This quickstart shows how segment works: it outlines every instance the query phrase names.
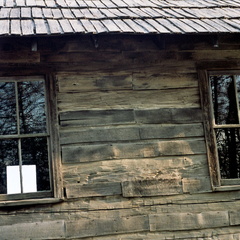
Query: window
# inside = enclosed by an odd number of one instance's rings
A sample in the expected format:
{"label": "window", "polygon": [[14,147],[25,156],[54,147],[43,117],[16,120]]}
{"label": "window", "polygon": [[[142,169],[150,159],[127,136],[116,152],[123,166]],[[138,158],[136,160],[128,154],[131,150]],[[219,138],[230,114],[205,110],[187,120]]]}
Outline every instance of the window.
{"label": "window", "polygon": [[[49,198],[55,196],[54,189],[56,174],[52,174],[54,169],[56,172],[56,150],[53,141],[53,129],[51,125],[54,121],[54,106],[50,106],[51,98],[51,91],[47,81],[42,77],[15,77],[11,78],[0,78],[0,201],[11,200],[16,200],[40,198]],[[48,110],[51,107],[51,112]]]}
{"label": "window", "polygon": [[202,97],[202,103],[205,119],[205,125],[208,153],[210,168],[210,173],[215,187],[236,185],[240,186],[240,114],[239,110],[240,92],[240,75],[235,73],[215,72],[201,72],[200,85]]}

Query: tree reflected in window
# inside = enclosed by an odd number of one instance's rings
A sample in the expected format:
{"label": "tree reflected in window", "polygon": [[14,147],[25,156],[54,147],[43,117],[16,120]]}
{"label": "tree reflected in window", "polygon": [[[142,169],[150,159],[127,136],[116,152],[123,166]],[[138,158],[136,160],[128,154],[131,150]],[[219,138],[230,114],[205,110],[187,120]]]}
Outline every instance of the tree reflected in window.
{"label": "tree reflected in window", "polygon": [[50,190],[50,184],[49,155],[49,137],[47,132],[46,107],[45,87],[44,80],[23,81],[11,79],[11,81],[1,81],[0,84],[0,194],[6,194],[8,185],[7,180],[7,167],[14,166],[19,166],[19,180],[17,179],[22,189],[17,193],[24,193],[23,188],[23,166],[35,166],[36,172],[37,191],[43,191]]}
{"label": "tree reflected in window", "polygon": [[20,121],[20,133],[24,134],[31,133],[41,133],[46,132],[46,121],[45,108],[44,87],[43,82],[35,81],[31,82],[20,82],[17,84],[18,92],[19,113]]}
{"label": "tree reflected in window", "polygon": [[227,179],[236,178],[240,178],[240,147],[239,120],[239,97],[238,95],[240,83],[240,78],[237,76],[220,75],[222,76],[210,76],[210,82],[212,97],[212,101],[214,116],[214,124],[217,146],[221,177]]}
{"label": "tree reflected in window", "polygon": [[7,183],[6,166],[14,166],[19,165],[19,160],[18,155],[19,157],[18,150],[18,141],[15,139],[10,139],[8,140],[0,140],[0,194],[6,194],[7,192]]}
{"label": "tree reflected in window", "polygon": [[22,139],[22,164],[25,165],[34,165],[36,166],[37,174],[37,190],[39,191],[50,190],[49,176],[48,157],[48,150],[47,141],[46,137],[37,137],[33,138],[26,138]]}
{"label": "tree reflected in window", "polygon": [[0,135],[6,135],[17,134],[17,125],[16,106],[15,86],[14,82],[0,82]]}

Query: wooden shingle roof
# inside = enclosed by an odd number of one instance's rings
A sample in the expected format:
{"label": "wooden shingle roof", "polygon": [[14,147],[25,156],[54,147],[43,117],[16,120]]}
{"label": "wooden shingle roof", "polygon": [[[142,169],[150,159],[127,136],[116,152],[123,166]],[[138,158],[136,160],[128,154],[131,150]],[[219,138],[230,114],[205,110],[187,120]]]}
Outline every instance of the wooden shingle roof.
{"label": "wooden shingle roof", "polygon": [[0,36],[6,36],[13,35],[20,36],[43,35],[55,35],[83,33],[81,34],[118,33],[145,34],[196,33],[235,33],[240,32],[240,0],[0,0]]}

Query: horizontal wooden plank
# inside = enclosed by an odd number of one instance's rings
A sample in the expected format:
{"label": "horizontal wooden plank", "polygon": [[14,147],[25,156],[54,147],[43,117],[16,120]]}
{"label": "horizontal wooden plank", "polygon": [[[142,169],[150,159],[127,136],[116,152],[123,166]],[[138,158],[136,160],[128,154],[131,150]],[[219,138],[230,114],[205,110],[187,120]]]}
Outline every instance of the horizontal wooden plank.
{"label": "horizontal wooden plank", "polygon": [[[72,71],[76,74],[86,73],[90,73],[98,75],[101,72],[109,73],[106,75],[113,75],[112,72],[117,73],[121,72],[126,74],[136,72],[145,71],[151,75],[154,71],[158,75],[161,68],[161,74],[175,73],[176,75],[181,74],[196,74],[196,70],[195,61],[189,60],[188,55],[184,55],[178,56],[175,45],[174,46],[174,50],[168,51],[159,51],[157,50],[148,52],[143,49],[143,51],[124,51],[116,44],[114,47],[113,51],[98,51],[98,49],[94,48],[94,44],[90,45],[90,48],[85,48],[88,50],[76,52],[63,52],[61,44],[60,47],[56,42],[52,42],[55,52],[48,45],[49,51],[45,51],[45,46],[41,46],[42,52],[41,61],[47,64],[56,64],[57,67],[64,63],[68,67],[61,69],[61,72],[68,72]],[[107,40],[105,44],[109,44],[110,40]],[[132,45],[136,44],[133,40]],[[86,62],[92,63],[87,65]],[[179,57],[181,57],[181,61],[179,61]],[[146,46],[146,44],[143,40],[144,45]],[[70,61],[72,64],[68,65]],[[74,68],[74,71],[70,70]]]}
{"label": "horizontal wooden plank", "polygon": [[192,175],[194,177],[190,178],[183,178],[182,180],[183,188],[183,192],[186,193],[195,193],[208,192],[212,192],[211,181],[210,177],[195,177]]}
{"label": "horizontal wooden plank", "polygon": [[239,59],[240,50],[239,50],[233,49],[235,50],[220,50],[222,51],[216,50],[203,50],[187,52],[180,52],[179,54],[179,58],[182,59],[187,59],[185,58],[191,59],[197,61],[202,60],[200,61],[209,60],[213,60],[213,55],[215,61],[219,60],[225,60],[229,61],[231,60],[235,60]]}
{"label": "horizontal wooden plank", "polygon": [[122,143],[100,144],[94,144],[67,146],[62,146],[62,159],[63,163],[69,163],[88,162],[105,160],[118,159],[124,159],[145,158],[174,155],[173,156],[179,155],[183,155],[206,154],[206,149],[204,140],[176,140],[174,141],[162,141],[146,142]]}
{"label": "horizontal wooden plank", "polygon": [[139,132],[138,128],[134,127],[103,127],[99,128],[95,127],[97,128],[82,129],[84,130],[73,129],[72,131],[62,131],[60,134],[60,140],[61,144],[71,144],[75,143],[94,142],[108,142],[121,141],[138,140],[140,139]]}
{"label": "horizontal wooden plank", "polygon": [[9,51],[3,51],[1,52],[0,53],[1,57],[0,59],[0,63],[39,63],[40,61],[40,53],[38,52],[23,52],[13,51],[15,52]]}
{"label": "horizontal wooden plank", "polygon": [[[209,203],[204,202],[191,204],[183,204],[159,205],[152,206],[152,210],[157,214],[168,213],[195,213],[197,214],[201,212],[215,211],[213,212],[222,211],[235,211],[238,206],[239,202],[237,201],[225,201],[223,202],[217,201],[213,202],[207,202]],[[197,198],[205,195],[206,196],[207,194],[192,194]],[[190,194],[188,195],[184,194],[183,197],[189,196]],[[209,193],[208,194],[210,196],[215,194]],[[172,198],[171,196],[167,198],[171,198],[173,199],[173,195]]]}
{"label": "horizontal wooden plank", "polygon": [[[72,237],[76,238],[93,237],[105,235],[115,235],[115,234],[128,233],[140,232],[149,231],[148,215],[142,215],[137,216],[120,216],[106,217],[98,218],[84,219],[73,221],[66,221],[66,233],[67,237],[72,238]],[[115,239],[113,236],[110,239]]]}
{"label": "horizontal wooden plank", "polygon": [[[215,240],[215,239],[220,240],[226,240],[235,239],[233,240],[240,238],[240,234],[238,229],[236,228],[238,227],[231,227],[229,228],[219,228],[211,229],[203,229],[188,231],[170,231],[166,232],[150,233],[146,232],[141,234],[137,233],[128,233],[127,235],[123,233],[119,233],[118,235],[100,236],[96,236],[98,240],[119,240],[119,238],[125,240],[142,240],[143,238],[139,238],[139,236],[144,237],[144,239],[145,240],[157,240],[161,239],[174,240]],[[89,237],[85,239],[89,240]],[[91,237],[90,240],[92,240]]]}
{"label": "horizontal wooden plank", "polygon": [[65,236],[65,225],[63,220],[58,220],[54,221],[48,221],[36,222],[20,223],[9,225],[1,226],[0,229],[0,234],[2,239],[10,240],[11,239],[47,239],[64,238]]}
{"label": "horizontal wooden plank", "polygon": [[208,167],[207,163],[207,159],[205,155],[191,155],[187,156],[178,156],[164,157],[152,158],[130,159],[113,160],[97,162],[90,162],[78,164],[63,164],[63,178],[66,185],[72,184],[74,185],[79,183],[88,185],[89,181],[93,183],[104,182],[117,182],[128,181],[143,180],[151,178],[157,178],[161,175],[161,178],[167,179],[171,176],[177,176],[180,178],[187,178],[194,177],[198,176],[199,179],[209,177]]}
{"label": "horizontal wooden plank", "polygon": [[149,109],[135,110],[135,116],[136,122],[141,123],[193,123],[202,122],[202,112],[200,108],[163,108],[159,109]]}
{"label": "horizontal wooden plank", "polygon": [[60,112],[73,111],[95,109],[124,109],[134,109],[161,108],[199,108],[200,106],[199,92],[197,88],[191,88],[187,89],[175,89],[164,90],[142,91],[112,91],[106,92],[82,93],[58,93],[58,105]]}
{"label": "horizontal wooden plank", "polygon": [[196,137],[203,137],[203,128],[202,124],[189,124],[173,125],[175,124],[157,125],[153,125],[134,126],[116,127],[93,127],[82,129],[71,129],[71,131],[60,131],[60,141],[62,145],[79,143],[98,142],[106,142],[127,141],[145,139],[164,139],[173,138]]}
{"label": "horizontal wooden plank", "polygon": [[115,90],[132,89],[132,76],[130,75],[122,75],[117,73],[113,74],[109,74],[107,75],[102,73],[88,74],[79,73],[77,74],[71,74],[67,73],[69,74],[60,74],[57,76],[59,85],[59,92],[80,92],[98,90]]}
{"label": "horizontal wooden plank", "polygon": [[183,194],[182,193],[181,179],[173,178],[169,179],[156,179],[152,180],[148,179],[146,180],[132,181],[126,181],[122,182],[122,192],[124,197],[133,197],[154,196],[159,196],[159,195],[163,196],[179,194]]}
{"label": "horizontal wooden plank", "polygon": [[[187,212],[196,213],[209,211],[211,208],[211,211],[238,211],[240,201],[236,200],[239,195],[239,191],[232,191],[230,192],[223,192],[190,194],[183,194],[164,196],[157,196],[141,198],[123,198],[117,195],[116,196],[102,197],[97,198],[87,199],[80,198],[73,201],[66,201],[61,204],[56,204],[51,205],[51,210],[57,213],[75,211],[76,207],[83,210],[80,215],[83,213],[88,214],[89,211],[97,213],[103,212],[113,215],[114,210],[127,213],[133,212],[137,209],[142,210],[147,214],[155,213],[154,214]],[[15,219],[13,215],[11,218],[6,218],[5,215],[0,215],[1,223],[7,224],[15,221],[17,224],[17,219]],[[34,214],[36,208],[28,208],[29,212]],[[151,213],[146,205],[147,206],[151,206]],[[43,206],[42,210],[46,210]],[[232,227],[238,227],[237,225]]]}
{"label": "horizontal wooden plank", "polygon": [[133,88],[137,90],[152,89],[156,89],[183,88],[198,87],[197,76],[196,74],[179,74],[175,73],[175,74],[170,73],[140,72],[138,73],[134,73],[133,76]]}
{"label": "horizontal wooden plank", "polygon": [[60,113],[60,123],[62,127],[92,126],[114,124],[127,124],[136,122],[139,123],[186,123],[190,122],[193,123],[202,121],[202,114],[201,109],[195,108],[182,108],[178,109],[172,108],[163,108],[161,109],[150,109],[138,110],[128,109],[124,110],[120,109],[108,110],[91,110],[73,111]]}
{"label": "horizontal wooden plank", "polygon": [[146,126],[146,125],[139,128],[140,134],[140,138],[143,139],[157,139],[155,138],[161,139],[174,138],[195,137],[200,137],[204,136],[204,133],[202,124],[201,124],[195,123],[197,124],[182,124],[176,125],[172,124],[166,125],[150,125]]}
{"label": "horizontal wooden plank", "polygon": [[229,220],[228,211],[208,211],[210,212],[192,213],[188,212],[184,213],[174,213],[156,214],[150,215],[149,219],[150,223],[150,231],[168,231],[187,230],[192,229],[190,230],[218,227],[224,227],[229,226]]}
{"label": "horizontal wooden plank", "polygon": [[239,209],[234,210],[236,211],[230,211],[229,215],[230,219],[230,225],[240,225],[240,213]]}
{"label": "horizontal wooden plank", "polygon": [[[98,35],[96,39],[99,47],[98,51],[116,52],[117,51],[121,52],[124,51],[143,51],[145,52],[150,51],[154,51],[159,50],[152,38],[148,36],[126,35],[122,35],[121,38],[117,38],[112,35]],[[60,38],[58,40],[58,44],[65,46],[61,48],[61,52],[90,52],[95,51],[94,47],[94,43],[89,35],[82,35],[80,36],[71,38],[67,45],[62,43],[67,41]],[[135,32],[120,19],[115,19],[114,22],[118,24],[119,28],[120,28],[127,32]],[[106,9],[105,9],[108,13],[113,14]],[[89,21],[94,24],[95,21]],[[144,37],[144,41],[142,40]],[[102,29],[105,30],[105,28]]]}
{"label": "horizontal wooden plank", "polygon": [[67,198],[73,198],[90,197],[101,196],[120,195],[122,192],[120,183],[116,182],[104,182],[102,183],[95,183],[82,185],[78,184],[72,185],[67,185],[66,188],[66,192]]}
{"label": "horizontal wooden plank", "polygon": [[60,123],[62,127],[70,127],[83,126],[87,126],[115,124],[119,124],[134,123],[134,111],[131,109],[122,110],[120,109],[116,109],[114,110],[86,110],[80,111],[64,112],[60,114]]}
{"label": "horizontal wooden plank", "polygon": [[[89,52],[83,52],[55,53],[56,54],[50,53],[46,54],[46,53],[42,56],[42,60],[45,62],[52,63],[59,63],[63,62],[65,63],[69,62],[82,63],[91,62],[91,65],[95,63],[99,64],[99,60],[103,62],[100,62],[101,66],[103,64],[110,63],[111,65],[115,63],[121,63],[124,59],[122,54],[118,52],[118,50],[114,52],[108,52],[94,51],[94,54],[89,54]],[[73,28],[81,28],[83,32],[84,31],[83,27],[79,21],[74,19],[75,20],[69,20],[70,23]],[[131,61],[130,57],[129,59],[124,60],[128,63],[132,62]]]}
{"label": "horizontal wooden plank", "polygon": [[[159,59],[163,60],[167,54],[174,56],[176,61],[172,61],[172,65],[174,63],[178,66],[177,56],[174,52],[176,53],[178,49],[191,51],[194,50],[206,50],[219,51],[219,49],[213,49],[212,46],[211,36],[201,35],[196,36],[192,35],[166,35],[162,36],[158,35],[138,35],[128,34],[122,35],[116,38],[116,35],[106,35],[97,35],[93,39],[91,35],[80,35],[70,36],[63,38],[62,37],[50,38],[46,42],[44,38],[39,39],[39,48],[45,52],[52,52],[51,44],[55,43],[54,47],[58,47],[60,53],[81,53],[86,52],[90,53],[88,57],[92,57],[93,60],[95,56],[99,56],[97,52],[118,52],[120,56],[126,52],[137,53],[141,53],[147,56],[150,52],[154,56],[158,55]],[[221,44],[221,49],[226,50],[235,48],[236,50],[239,45],[239,38],[237,35],[233,37],[230,35],[219,35],[218,37]],[[177,72],[165,72],[163,67],[160,71],[156,72],[157,75],[166,75],[171,76],[175,79],[182,76]],[[118,27],[122,27],[123,20],[118,19],[113,22],[120,23]],[[159,24],[155,21],[150,19],[146,19],[147,22],[155,22],[159,27]],[[133,32],[127,25],[126,31]],[[81,12],[74,8],[72,12]],[[193,20],[189,21],[196,25],[196,24]],[[134,72],[138,75],[142,72]],[[167,61],[162,63],[168,65]],[[184,72],[189,76],[189,72]],[[155,70],[157,70],[157,66],[155,66]]]}
{"label": "horizontal wooden plank", "polygon": [[3,80],[10,81],[25,81],[23,80],[28,81],[42,81],[44,80],[44,76],[36,75],[32,76],[10,76],[0,77],[0,80],[5,81]]}

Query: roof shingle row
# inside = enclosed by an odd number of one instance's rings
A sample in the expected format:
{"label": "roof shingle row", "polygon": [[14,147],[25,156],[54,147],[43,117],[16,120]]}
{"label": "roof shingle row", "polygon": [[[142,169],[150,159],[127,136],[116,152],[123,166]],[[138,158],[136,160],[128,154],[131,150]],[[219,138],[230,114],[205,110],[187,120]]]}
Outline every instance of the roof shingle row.
{"label": "roof shingle row", "polygon": [[73,8],[119,8],[124,7],[122,8],[135,7],[158,7],[162,8],[167,7],[167,8],[176,7],[184,8],[185,7],[195,7],[199,8],[212,7],[239,7],[239,0],[213,0],[215,1],[209,0],[0,0],[0,7],[38,7]]}
{"label": "roof shingle row", "polygon": [[34,19],[38,18],[43,19],[104,19],[111,19],[138,18],[142,19],[147,18],[179,18],[177,19],[186,18],[194,18],[192,19],[205,18],[211,19],[218,18],[227,18],[231,19],[240,17],[240,8],[228,8],[230,7],[222,8],[202,8],[201,10],[197,8],[162,8],[164,9],[145,7],[134,8],[108,9],[100,9],[94,8],[90,9],[86,8],[79,9],[59,8],[53,8],[31,7],[33,8],[25,7],[17,7],[13,8],[0,8],[0,19]]}
{"label": "roof shingle row", "polygon": [[240,32],[240,0],[213,0],[133,0],[42,0],[0,0],[0,35],[21,35],[19,36],[60,34],[91,33],[95,34],[102,33],[136,33],[140,34],[183,33],[209,33],[214,32],[218,33],[233,32]]}

